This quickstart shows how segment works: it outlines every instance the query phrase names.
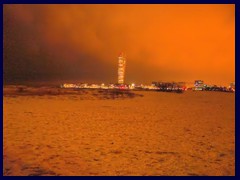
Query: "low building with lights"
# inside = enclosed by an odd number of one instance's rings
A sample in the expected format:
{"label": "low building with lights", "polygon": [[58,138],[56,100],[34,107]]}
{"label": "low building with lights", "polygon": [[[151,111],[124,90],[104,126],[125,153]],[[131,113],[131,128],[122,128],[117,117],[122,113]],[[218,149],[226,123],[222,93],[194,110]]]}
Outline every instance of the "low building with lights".
{"label": "low building with lights", "polygon": [[204,81],[202,80],[195,80],[194,85],[193,91],[194,90],[198,90],[203,91],[204,89]]}

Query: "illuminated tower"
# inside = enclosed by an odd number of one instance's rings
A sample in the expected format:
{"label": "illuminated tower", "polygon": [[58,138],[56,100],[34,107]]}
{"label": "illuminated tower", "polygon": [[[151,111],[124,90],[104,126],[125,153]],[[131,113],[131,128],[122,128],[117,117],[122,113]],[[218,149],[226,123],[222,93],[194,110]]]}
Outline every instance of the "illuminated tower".
{"label": "illuminated tower", "polygon": [[122,52],[118,58],[118,84],[124,84],[125,71],[126,65],[126,59],[123,53]]}

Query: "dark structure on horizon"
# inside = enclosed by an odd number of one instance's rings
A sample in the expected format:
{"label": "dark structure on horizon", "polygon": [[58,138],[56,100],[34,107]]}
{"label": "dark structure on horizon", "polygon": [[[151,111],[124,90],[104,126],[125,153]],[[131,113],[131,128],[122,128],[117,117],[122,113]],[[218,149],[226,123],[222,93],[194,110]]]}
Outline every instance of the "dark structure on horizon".
{"label": "dark structure on horizon", "polygon": [[186,83],[184,82],[152,82],[152,85],[157,87],[158,89],[158,91],[174,92],[179,92],[179,93],[183,92],[186,88]]}

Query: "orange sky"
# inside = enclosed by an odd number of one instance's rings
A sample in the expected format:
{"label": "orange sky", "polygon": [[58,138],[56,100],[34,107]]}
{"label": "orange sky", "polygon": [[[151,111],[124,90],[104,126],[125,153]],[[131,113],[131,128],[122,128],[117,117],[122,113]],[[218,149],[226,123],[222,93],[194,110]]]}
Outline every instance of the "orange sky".
{"label": "orange sky", "polygon": [[72,79],[82,81],[89,80],[99,82],[117,82],[117,56],[123,50],[127,55],[126,83],[147,83],[158,80],[169,81],[181,81],[192,82],[196,79],[202,79],[207,83],[222,85],[226,85],[235,80],[235,5],[197,5],[192,5],[4,5],[4,78],[10,81],[21,79],[35,80],[56,79]]}

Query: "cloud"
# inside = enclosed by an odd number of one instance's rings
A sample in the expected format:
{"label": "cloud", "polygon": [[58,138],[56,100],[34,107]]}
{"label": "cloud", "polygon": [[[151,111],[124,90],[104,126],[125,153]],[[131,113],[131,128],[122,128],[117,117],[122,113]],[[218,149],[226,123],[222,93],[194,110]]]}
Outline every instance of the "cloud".
{"label": "cloud", "polygon": [[123,50],[127,55],[127,81],[144,82],[150,82],[154,80],[175,80],[192,81],[199,78],[209,82],[228,83],[234,80],[235,68],[234,50],[235,30],[234,5],[4,5],[4,78],[6,82],[30,79],[34,81],[52,79],[72,79],[81,80],[90,79],[97,82],[102,81],[108,82],[116,81],[117,56]]}

